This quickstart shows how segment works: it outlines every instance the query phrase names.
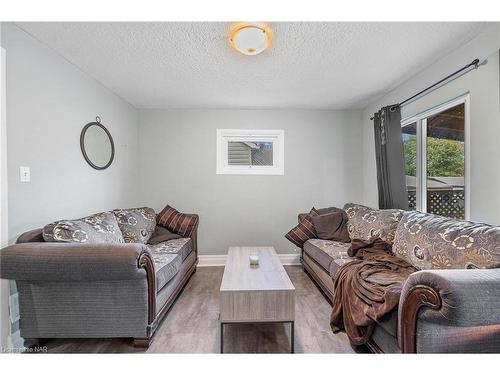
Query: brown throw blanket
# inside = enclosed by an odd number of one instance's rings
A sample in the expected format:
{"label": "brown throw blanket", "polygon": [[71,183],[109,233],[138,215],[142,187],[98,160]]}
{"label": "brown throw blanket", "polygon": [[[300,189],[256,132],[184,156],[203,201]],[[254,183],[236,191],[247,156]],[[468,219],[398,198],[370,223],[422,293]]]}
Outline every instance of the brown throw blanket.
{"label": "brown throw blanket", "polygon": [[376,321],[397,307],[403,284],[410,274],[417,271],[414,267],[391,253],[391,246],[379,239],[369,243],[357,240],[353,241],[348,252],[349,256],[359,258],[339,268],[335,276],[334,285],[333,308],[331,319],[331,326],[334,333],[345,329],[352,345],[361,345],[366,343],[371,336]]}

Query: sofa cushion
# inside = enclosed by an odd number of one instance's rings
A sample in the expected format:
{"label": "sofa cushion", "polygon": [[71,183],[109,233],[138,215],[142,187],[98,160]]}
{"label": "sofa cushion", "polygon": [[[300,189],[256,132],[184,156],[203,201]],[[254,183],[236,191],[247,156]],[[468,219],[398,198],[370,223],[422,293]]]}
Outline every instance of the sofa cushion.
{"label": "sofa cushion", "polygon": [[350,242],[350,238],[349,233],[347,229],[347,225],[348,219],[347,214],[342,210],[337,211],[339,212],[334,212],[316,216],[311,218],[318,238],[320,239],[344,242]]}
{"label": "sofa cushion", "polygon": [[152,208],[142,207],[143,208],[117,209],[112,211],[117,220],[125,242],[130,243],[147,243],[154,231],[156,226],[156,219],[155,212]]}
{"label": "sofa cushion", "polygon": [[332,277],[334,275],[339,266],[355,259],[350,257],[346,254],[351,244],[348,243],[317,239],[310,239],[304,243],[304,252],[323,268],[327,273],[328,271]]}
{"label": "sofa cushion", "polygon": [[181,267],[182,263],[182,258],[180,254],[165,253],[161,252],[155,252],[157,253],[152,253],[156,278],[157,288],[157,292],[161,290],[179,271]]}
{"label": "sofa cushion", "polygon": [[155,230],[153,234],[147,243],[151,245],[153,245],[158,244],[162,242],[180,238],[182,238],[183,237],[175,233],[173,233],[167,229],[161,226],[156,226]]}
{"label": "sofa cushion", "polygon": [[493,226],[481,223],[458,220],[416,211],[407,211],[397,228],[393,251],[398,256],[404,259],[418,269],[436,269],[495,268],[500,267],[500,227]]}
{"label": "sofa cushion", "polygon": [[382,329],[395,338],[397,338],[398,324],[398,309],[396,308],[389,313],[385,315],[377,321],[377,323]]}
{"label": "sofa cushion", "polygon": [[396,228],[404,212],[403,210],[395,209],[386,209],[378,210],[361,205],[352,203],[348,203],[343,207],[348,216],[348,229],[351,240],[357,239],[365,241],[372,241],[376,238],[379,238],[392,245],[393,245]]}
{"label": "sofa cushion", "polygon": [[295,245],[300,248],[302,248],[305,242],[310,239],[317,237],[312,220],[313,216],[318,216],[318,211],[313,207],[307,215],[299,219],[299,224],[293,228],[287,233],[285,234],[285,238],[292,242]]}
{"label": "sofa cushion", "polygon": [[89,243],[123,243],[124,241],[120,228],[114,214],[110,212],[104,212],[74,220],[61,220],[47,225],[42,229],[43,237],[46,242],[66,242]]}
{"label": "sofa cushion", "polygon": [[198,216],[190,214],[184,214],[180,212],[168,205],[157,215],[158,225],[162,226],[173,232],[182,236],[183,237],[191,237],[192,234],[198,222]]}
{"label": "sofa cushion", "polygon": [[148,245],[149,250],[154,254],[156,253],[165,254],[179,254],[183,262],[185,260],[192,250],[192,242],[190,238],[179,238],[152,245]]}

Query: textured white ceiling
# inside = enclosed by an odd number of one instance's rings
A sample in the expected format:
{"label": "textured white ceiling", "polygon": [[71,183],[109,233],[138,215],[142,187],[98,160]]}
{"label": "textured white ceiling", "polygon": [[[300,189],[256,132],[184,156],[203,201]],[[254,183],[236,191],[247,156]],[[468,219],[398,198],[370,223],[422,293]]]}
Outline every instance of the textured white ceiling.
{"label": "textured white ceiling", "polygon": [[[74,64],[138,108],[326,108],[330,109],[361,108],[457,47],[478,35],[489,24],[444,22],[440,23],[269,23],[274,35],[270,49],[257,56],[244,56],[229,48],[227,40],[229,23],[195,22],[179,23],[166,22],[162,23],[17,23],[20,27],[54,49]],[[450,66],[450,70],[461,67],[467,61],[457,61],[457,66]]]}

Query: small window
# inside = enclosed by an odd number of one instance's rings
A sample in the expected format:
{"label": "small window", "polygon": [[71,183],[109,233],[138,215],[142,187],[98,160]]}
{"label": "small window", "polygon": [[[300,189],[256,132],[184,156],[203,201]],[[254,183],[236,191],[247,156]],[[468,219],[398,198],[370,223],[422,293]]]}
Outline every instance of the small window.
{"label": "small window", "polygon": [[284,130],[257,130],[235,129],[217,129],[217,163],[216,174],[243,174],[266,175],[284,175]]}

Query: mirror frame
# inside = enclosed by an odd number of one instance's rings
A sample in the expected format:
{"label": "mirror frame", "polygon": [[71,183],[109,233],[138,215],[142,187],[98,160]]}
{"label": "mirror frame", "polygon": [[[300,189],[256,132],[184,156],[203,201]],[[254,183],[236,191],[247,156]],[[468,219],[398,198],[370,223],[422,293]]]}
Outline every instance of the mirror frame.
{"label": "mirror frame", "polygon": [[[97,170],[103,170],[109,167],[112,163],[114,159],[115,151],[114,142],[112,137],[109,131],[99,122],[91,122],[86,124],[82,130],[80,137],[80,147],[84,158],[91,167]],[[104,130],[110,141],[111,147],[111,155],[109,160],[107,164],[103,166],[98,166],[93,163],[90,159],[86,152],[85,148],[84,143],[85,134],[90,126],[97,126]]]}

